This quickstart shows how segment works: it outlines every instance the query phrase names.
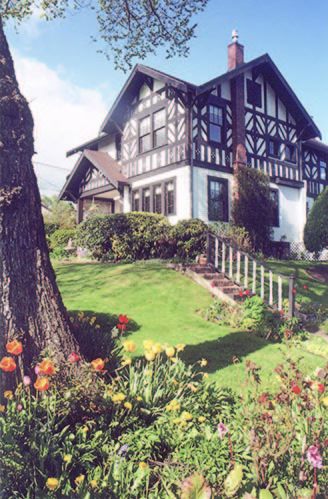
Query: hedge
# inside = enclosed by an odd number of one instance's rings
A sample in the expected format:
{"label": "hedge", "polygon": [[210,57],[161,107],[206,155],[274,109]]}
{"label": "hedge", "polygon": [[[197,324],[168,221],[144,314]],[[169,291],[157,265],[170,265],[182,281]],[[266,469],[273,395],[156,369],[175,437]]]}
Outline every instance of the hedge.
{"label": "hedge", "polygon": [[205,223],[197,219],[180,221],[176,226],[172,227],[167,218],[162,215],[140,212],[133,212],[125,214],[113,214],[89,218],[80,224],[77,231],[77,237],[78,245],[89,250],[94,258],[101,260],[136,260],[154,258],[171,258],[175,256],[182,258],[194,258],[197,254],[204,253],[208,227]]}

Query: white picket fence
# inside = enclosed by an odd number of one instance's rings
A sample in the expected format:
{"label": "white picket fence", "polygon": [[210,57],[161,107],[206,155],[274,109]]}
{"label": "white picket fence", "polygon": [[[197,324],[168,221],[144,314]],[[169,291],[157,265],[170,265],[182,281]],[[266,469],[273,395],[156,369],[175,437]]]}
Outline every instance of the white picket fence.
{"label": "white picket fence", "polygon": [[207,233],[207,263],[234,282],[255,294],[259,295],[270,307],[280,310],[284,310],[284,305],[288,300],[288,316],[294,317],[295,301],[295,276],[285,276],[276,272],[263,263],[228,243],[218,235]]}

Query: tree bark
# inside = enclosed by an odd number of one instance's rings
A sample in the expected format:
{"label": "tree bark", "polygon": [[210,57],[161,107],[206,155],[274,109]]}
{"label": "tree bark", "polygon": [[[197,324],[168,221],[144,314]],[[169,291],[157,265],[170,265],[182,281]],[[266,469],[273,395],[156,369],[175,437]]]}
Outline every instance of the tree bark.
{"label": "tree bark", "polygon": [[[79,352],[77,343],[71,332],[69,319],[58,289],[47,246],[41,209],[41,200],[32,163],[32,157],[34,153],[33,126],[33,119],[27,102],[20,92],[16,78],[12,59],[0,18],[0,359],[6,355],[6,342],[16,336],[23,340],[23,361],[26,374],[31,372],[31,362],[46,348],[52,351],[59,363],[71,352]],[[2,388],[5,387],[12,373],[2,376]]]}

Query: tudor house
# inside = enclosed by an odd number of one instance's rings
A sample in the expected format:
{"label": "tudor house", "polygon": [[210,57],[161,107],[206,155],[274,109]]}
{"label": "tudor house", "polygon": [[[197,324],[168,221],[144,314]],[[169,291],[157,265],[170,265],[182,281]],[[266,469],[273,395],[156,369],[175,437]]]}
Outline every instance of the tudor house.
{"label": "tudor house", "polygon": [[238,35],[234,31],[232,43],[228,47],[228,71],[201,85],[195,85],[143,65],[136,65],[109,112],[100,130],[99,136],[69,151],[66,156],[81,153],[58,198],[77,203],[78,222],[82,221],[90,203],[96,204],[106,213],[137,211],[163,213],[173,224],[182,219],[196,217],[208,222],[222,221],[229,222],[234,178],[234,168],[239,164],[265,171],[270,177],[272,196],[276,205],[274,229],[274,240],[301,243],[306,215],[316,197],[328,184],[328,146],[322,143],[320,131],[268,54],[244,63],[244,47],[238,41]]}

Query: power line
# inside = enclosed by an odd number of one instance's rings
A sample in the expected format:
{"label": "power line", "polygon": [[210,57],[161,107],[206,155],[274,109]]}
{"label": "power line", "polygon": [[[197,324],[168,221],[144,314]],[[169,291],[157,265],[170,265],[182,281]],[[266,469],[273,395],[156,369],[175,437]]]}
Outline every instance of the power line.
{"label": "power line", "polygon": [[72,170],[56,166],[47,164],[40,162],[34,161],[34,164],[40,165],[56,169],[69,172]]}
{"label": "power line", "polygon": [[50,185],[54,188],[55,188],[56,191],[60,192],[60,189],[58,187],[47,180],[40,176],[37,177],[44,182],[45,182]]}

